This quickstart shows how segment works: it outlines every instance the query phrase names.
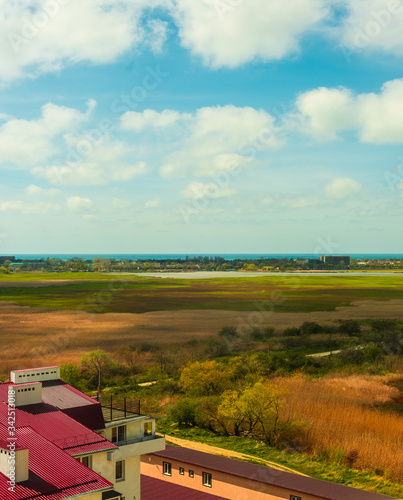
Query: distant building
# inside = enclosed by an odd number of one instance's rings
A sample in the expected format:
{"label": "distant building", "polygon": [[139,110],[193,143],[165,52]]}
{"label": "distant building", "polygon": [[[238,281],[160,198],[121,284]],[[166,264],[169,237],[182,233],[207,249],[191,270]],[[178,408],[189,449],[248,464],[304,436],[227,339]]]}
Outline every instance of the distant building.
{"label": "distant building", "polygon": [[135,408],[125,400],[121,405],[110,399],[101,403],[60,380],[60,367],[47,367],[10,372],[10,382],[0,383],[0,500],[55,500],[83,498],[89,500],[140,500],[140,455],[165,449],[165,438],[155,434],[155,420],[140,413],[139,407]]}
{"label": "distant building", "polygon": [[[142,456],[141,461],[142,483],[144,487],[142,494],[142,500],[170,499],[208,499],[210,494],[212,499],[226,499],[230,500],[241,499],[266,500],[395,500],[390,497],[316,479],[275,469],[270,467],[257,465],[193,450],[187,448],[167,446],[166,450]],[[178,496],[155,495],[156,491],[164,492],[164,482],[166,486],[165,490]],[[185,494],[190,490],[194,491],[193,497]]]}
{"label": "distant building", "polygon": [[328,256],[320,256],[320,261],[323,263],[337,266],[342,265],[346,267],[350,267],[350,256],[342,256],[338,255],[338,256],[334,255],[330,255]]}

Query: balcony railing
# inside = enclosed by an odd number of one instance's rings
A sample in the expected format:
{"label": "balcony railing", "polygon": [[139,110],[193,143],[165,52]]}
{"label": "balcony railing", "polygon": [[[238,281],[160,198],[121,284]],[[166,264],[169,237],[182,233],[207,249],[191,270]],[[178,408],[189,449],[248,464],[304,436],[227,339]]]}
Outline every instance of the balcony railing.
{"label": "balcony railing", "polygon": [[128,398],[121,396],[112,395],[106,396],[99,396],[99,394],[96,398],[101,404],[104,420],[107,422],[119,420],[141,416],[140,409],[140,400],[132,398]]}

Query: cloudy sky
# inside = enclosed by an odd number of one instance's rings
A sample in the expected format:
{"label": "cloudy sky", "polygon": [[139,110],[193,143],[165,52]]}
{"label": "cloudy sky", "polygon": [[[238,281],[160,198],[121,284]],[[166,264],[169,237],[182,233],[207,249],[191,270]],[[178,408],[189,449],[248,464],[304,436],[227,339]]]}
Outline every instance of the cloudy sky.
{"label": "cloudy sky", "polygon": [[403,0],[113,0],[0,0],[0,254],[12,253],[277,253],[402,252],[403,166]]}

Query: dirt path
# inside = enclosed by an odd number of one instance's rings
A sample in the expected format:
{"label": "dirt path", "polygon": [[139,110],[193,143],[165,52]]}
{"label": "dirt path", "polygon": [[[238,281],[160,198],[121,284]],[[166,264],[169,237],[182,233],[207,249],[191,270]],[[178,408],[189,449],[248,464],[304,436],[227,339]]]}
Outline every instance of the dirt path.
{"label": "dirt path", "polygon": [[259,461],[263,465],[279,470],[296,474],[306,476],[306,475],[285,466],[250,455],[237,452],[230,450],[215,447],[197,442],[182,439],[171,436],[166,435],[166,442],[174,444],[180,446],[207,453],[243,460],[247,460],[252,459],[255,461]]}

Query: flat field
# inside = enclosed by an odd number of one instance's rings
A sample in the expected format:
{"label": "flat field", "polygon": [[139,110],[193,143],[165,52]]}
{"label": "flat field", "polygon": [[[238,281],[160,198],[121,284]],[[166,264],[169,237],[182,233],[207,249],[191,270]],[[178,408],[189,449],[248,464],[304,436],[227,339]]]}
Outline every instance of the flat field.
{"label": "flat field", "polygon": [[[2,356],[12,367],[75,361],[85,352],[98,348],[113,352],[124,344],[147,342],[162,345],[176,344],[192,339],[203,339],[216,334],[222,326],[251,324],[274,327],[279,330],[292,326],[298,326],[305,321],[317,321],[321,323],[332,323],[342,319],[393,318],[403,320],[403,276],[302,275],[251,277],[204,279],[166,279],[137,276],[123,276],[82,273],[45,274],[28,273],[2,276],[0,284],[0,330],[2,334]],[[11,367],[0,366],[2,372]]]}

